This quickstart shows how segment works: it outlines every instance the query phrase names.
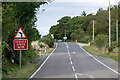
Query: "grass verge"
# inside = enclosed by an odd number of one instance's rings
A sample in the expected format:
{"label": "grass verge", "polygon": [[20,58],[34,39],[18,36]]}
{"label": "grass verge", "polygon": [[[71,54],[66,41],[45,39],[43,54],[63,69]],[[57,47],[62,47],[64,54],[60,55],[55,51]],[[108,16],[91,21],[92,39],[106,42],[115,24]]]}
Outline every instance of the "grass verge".
{"label": "grass verge", "polygon": [[[19,69],[19,65],[18,67],[13,70],[15,71],[9,71],[9,74],[5,75],[4,79],[5,78],[28,78],[34,73],[32,72],[36,72],[35,71],[38,67],[40,60],[36,60],[38,61],[35,63],[29,63],[25,65],[20,68]],[[53,49],[54,49],[56,45],[55,44],[54,48],[47,48],[47,54],[51,53]],[[39,54],[39,51],[34,52],[37,54]],[[43,54],[45,54],[44,52]]]}
{"label": "grass verge", "polygon": [[29,78],[31,76],[29,75],[33,75],[32,74],[36,69],[38,65],[37,63],[30,63],[26,65],[24,65],[24,66],[20,68],[16,68],[13,72],[9,72],[9,75],[6,76],[6,78]]}
{"label": "grass verge", "polygon": [[93,46],[84,46],[83,49],[84,49],[88,52],[92,54],[92,55],[101,56],[113,59],[113,60],[118,61],[118,53],[111,53],[109,54],[105,52],[103,52],[99,50],[93,48]]}

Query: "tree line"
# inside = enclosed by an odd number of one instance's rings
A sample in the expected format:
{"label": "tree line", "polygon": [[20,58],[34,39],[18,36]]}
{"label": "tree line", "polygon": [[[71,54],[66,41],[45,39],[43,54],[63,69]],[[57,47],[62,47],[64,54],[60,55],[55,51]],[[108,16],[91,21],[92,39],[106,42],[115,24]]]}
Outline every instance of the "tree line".
{"label": "tree line", "polygon": [[[61,19],[57,21],[58,23],[58,24],[51,26],[49,33],[49,34],[53,34],[55,39],[59,40],[60,39],[64,40],[63,39],[64,35],[65,37],[65,32],[68,39],[66,40],[68,41],[75,41],[87,43],[90,42],[92,43],[93,41],[92,42],[93,34],[93,19],[95,23],[94,25],[95,29],[94,31],[95,35],[95,45],[99,46],[100,47],[108,47],[109,29],[109,8],[106,10],[101,9],[103,8],[99,8],[96,14],[90,13],[91,14],[87,14],[84,10],[80,16],[71,17],[69,16],[65,16],[61,18]],[[111,37],[112,45],[117,45],[116,40],[116,22],[118,18],[118,6],[116,5],[112,5],[110,11],[111,9]]]}
{"label": "tree line", "polygon": [[40,5],[48,3],[46,2],[3,2],[2,5],[2,66],[3,76],[4,78],[4,74],[8,74],[10,70],[11,70],[19,66],[19,51],[14,50],[13,47],[13,43],[14,37],[17,31],[20,26],[22,27],[27,37],[28,41],[28,50],[24,51],[22,51],[22,65],[24,65],[31,61],[36,55],[35,56],[34,51],[31,47],[31,42],[39,39],[41,35],[40,36],[39,32],[36,27],[35,22],[37,21],[36,14],[40,7]]}

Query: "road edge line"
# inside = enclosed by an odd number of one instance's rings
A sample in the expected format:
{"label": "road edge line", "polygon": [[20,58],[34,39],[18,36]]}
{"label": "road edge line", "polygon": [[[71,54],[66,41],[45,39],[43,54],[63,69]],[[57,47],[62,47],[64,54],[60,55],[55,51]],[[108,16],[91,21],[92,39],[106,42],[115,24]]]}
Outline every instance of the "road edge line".
{"label": "road edge line", "polygon": [[90,56],[98,62],[107,68],[119,75],[120,75],[120,73],[108,66],[96,58],[84,49],[79,45],[80,48],[84,51]]}
{"label": "road edge line", "polygon": [[58,45],[56,42],[56,47],[55,48],[45,60],[36,71],[32,74],[28,80],[30,79],[42,68],[45,63],[53,53],[56,49],[57,49]]}

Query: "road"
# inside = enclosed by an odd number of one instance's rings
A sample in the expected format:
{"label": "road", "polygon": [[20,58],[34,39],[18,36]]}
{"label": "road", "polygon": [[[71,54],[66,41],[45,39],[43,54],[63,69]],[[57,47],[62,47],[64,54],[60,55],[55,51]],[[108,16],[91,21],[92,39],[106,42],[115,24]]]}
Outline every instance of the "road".
{"label": "road", "polygon": [[[31,77],[32,78],[75,78],[73,79],[78,80],[80,78],[90,78],[88,79],[102,78],[101,80],[105,80],[103,78],[118,78],[118,74],[113,70],[110,69],[112,68],[107,67],[103,64],[101,64],[101,63],[97,61],[81,48],[78,44],[74,43],[59,43],[58,42],[57,47],[55,50],[44,63],[40,67]],[[107,79],[109,80],[111,79]]]}

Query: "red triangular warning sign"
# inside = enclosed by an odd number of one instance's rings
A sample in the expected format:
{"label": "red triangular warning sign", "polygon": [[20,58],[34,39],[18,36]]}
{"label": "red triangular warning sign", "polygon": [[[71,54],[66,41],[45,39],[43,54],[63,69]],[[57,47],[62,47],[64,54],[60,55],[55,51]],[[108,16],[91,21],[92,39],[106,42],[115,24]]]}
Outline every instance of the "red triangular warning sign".
{"label": "red triangular warning sign", "polygon": [[14,39],[26,39],[27,37],[22,28],[23,27],[19,27],[19,28],[17,32],[14,37]]}

